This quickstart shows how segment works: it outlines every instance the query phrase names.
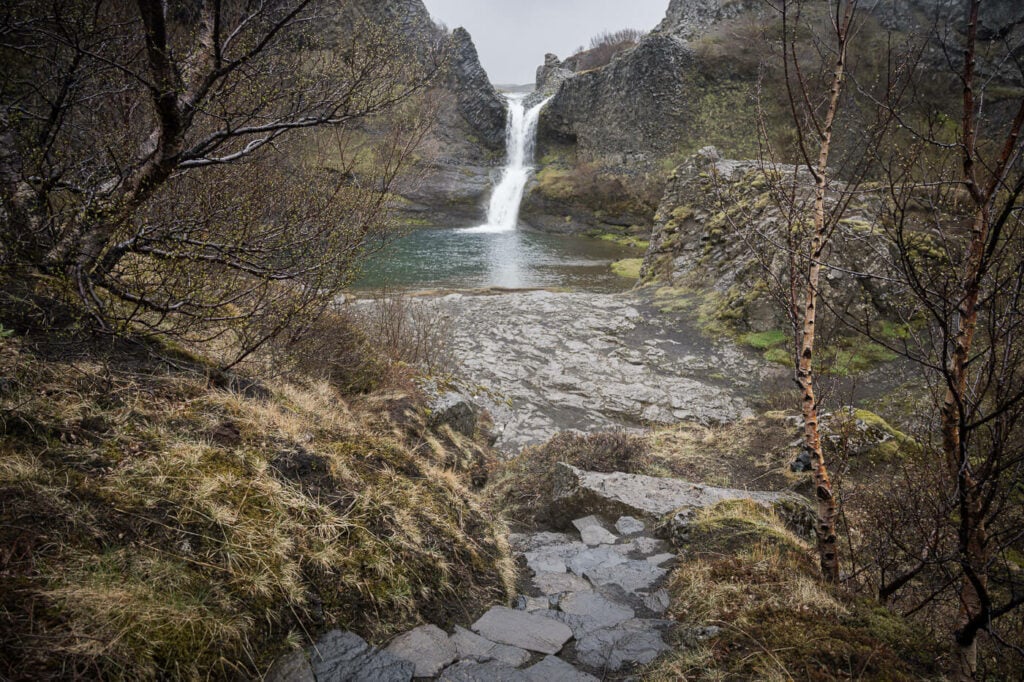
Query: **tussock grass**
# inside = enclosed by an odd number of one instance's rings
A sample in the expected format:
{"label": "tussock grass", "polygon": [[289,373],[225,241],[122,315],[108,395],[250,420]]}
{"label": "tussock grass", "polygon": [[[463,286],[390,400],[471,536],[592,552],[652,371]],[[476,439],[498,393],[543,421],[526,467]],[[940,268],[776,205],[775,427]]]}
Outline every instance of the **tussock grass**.
{"label": "tussock grass", "polygon": [[[670,578],[671,616],[681,625],[677,652],[647,669],[643,679],[719,680],[864,679],[909,680],[940,679],[937,645],[884,608],[845,594],[820,582],[812,547],[788,530],[773,513],[747,501],[732,501],[702,511],[694,521],[678,565]],[[709,625],[720,627],[720,635],[700,644],[688,639],[689,634]]]}
{"label": "tussock grass", "polygon": [[651,462],[649,444],[645,438],[622,432],[605,432],[590,434],[563,432],[552,437],[547,443],[525,449],[517,456],[497,466],[489,490],[490,498],[509,520],[528,526],[540,525],[548,521],[549,504],[554,496],[554,475],[556,464],[562,462],[590,471],[608,472],[647,473]]}
{"label": "tussock grass", "polygon": [[[398,426],[371,401],[349,402],[326,381],[273,385],[269,400],[213,389],[205,375],[160,364],[86,356],[61,360],[37,357],[19,338],[0,339],[0,410],[0,582],[0,677],[138,679],[253,678],[264,672],[276,655],[329,627],[348,628],[376,641],[419,622],[464,622],[483,607],[507,597],[514,575],[498,522],[484,510],[455,461],[448,435],[437,434],[435,447],[420,447],[424,433]],[[406,411],[416,412],[415,399],[404,397]]]}

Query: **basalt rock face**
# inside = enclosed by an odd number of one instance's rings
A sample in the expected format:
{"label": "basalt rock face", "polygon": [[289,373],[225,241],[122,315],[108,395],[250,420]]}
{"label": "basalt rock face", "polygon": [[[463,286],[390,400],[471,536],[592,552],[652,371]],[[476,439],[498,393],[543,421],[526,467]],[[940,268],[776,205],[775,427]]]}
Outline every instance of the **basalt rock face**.
{"label": "basalt rock face", "polygon": [[674,148],[676,132],[691,120],[694,112],[689,92],[699,87],[701,79],[696,70],[693,52],[679,39],[669,34],[651,34],[643,39],[636,48],[616,58],[607,66],[566,79],[541,115],[540,129],[545,138],[575,144],[580,156],[620,155],[625,163],[641,161]]}
{"label": "basalt rock face", "polygon": [[[771,269],[773,281],[780,281],[788,262],[783,250],[769,246],[785,242],[789,226],[773,195],[772,182],[794,188],[795,201],[806,207],[812,202],[814,183],[808,170],[782,165],[766,170],[759,162],[722,159],[714,148],[706,148],[676,169],[667,184],[641,272],[641,283],[701,297],[701,316],[739,332],[760,332],[789,327],[783,310],[770,293],[765,267]],[[835,326],[832,310],[842,310],[858,319],[878,319],[891,310],[893,303],[882,281],[892,274],[884,269],[890,255],[880,249],[879,206],[871,199],[858,197],[852,200],[832,235],[829,262],[833,267],[823,269],[819,293],[830,305],[819,311],[819,328]],[[921,243],[922,255],[931,248],[926,241]],[[833,187],[837,194],[843,187],[837,181]]]}
{"label": "basalt rock face", "polygon": [[407,223],[419,225],[470,225],[481,221],[485,198],[492,184],[491,178],[504,157],[506,114],[505,101],[495,90],[481,65],[471,36],[464,28],[457,28],[449,34],[433,22],[422,0],[354,0],[337,9],[338,22],[343,30],[365,23],[381,27],[393,34],[406,58],[414,60],[428,70],[442,68],[429,95],[436,109],[436,125],[422,146],[420,155],[426,159],[427,168],[420,182],[405,193],[400,210]]}
{"label": "basalt rock face", "polygon": [[657,28],[657,32],[668,33],[686,40],[692,40],[719,22],[735,18],[748,11],[765,5],[761,0],[671,0],[665,18]]}
{"label": "basalt rock face", "polygon": [[449,71],[448,86],[456,96],[459,112],[464,121],[476,132],[480,140],[488,150],[497,151],[504,149],[507,111],[503,100],[494,88],[480,63],[477,51],[470,34],[462,27],[453,30],[450,41],[451,63]]}

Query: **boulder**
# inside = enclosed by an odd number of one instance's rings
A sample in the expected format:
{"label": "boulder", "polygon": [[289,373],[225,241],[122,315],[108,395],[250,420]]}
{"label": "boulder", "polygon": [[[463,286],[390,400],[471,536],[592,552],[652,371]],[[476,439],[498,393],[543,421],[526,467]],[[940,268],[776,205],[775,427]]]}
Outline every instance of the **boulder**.
{"label": "boulder", "polygon": [[430,412],[428,421],[431,426],[436,427],[444,425],[450,426],[453,430],[471,438],[475,434],[479,413],[477,406],[461,393],[454,391],[446,391],[429,397],[427,406]]}
{"label": "boulder", "polygon": [[631,516],[623,516],[618,519],[615,524],[615,527],[618,532],[623,535],[632,535],[642,533],[645,529],[645,524],[641,521]]}
{"label": "boulder", "polygon": [[558,463],[555,474],[555,493],[552,505],[552,517],[557,524],[565,526],[573,519],[590,514],[612,517],[627,515],[659,523],[672,513],[674,525],[685,525],[689,516],[699,510],[728,500],[748,500],[779,512],[787,521],[794,516],[800,522],[794,524],[802,527],[808,514],[813,518],[813,513],[806,499],[794,493],[784,492],[752,491],[715,487],[669,478],[659,478],[635,474],[588,472],[564,463]]}

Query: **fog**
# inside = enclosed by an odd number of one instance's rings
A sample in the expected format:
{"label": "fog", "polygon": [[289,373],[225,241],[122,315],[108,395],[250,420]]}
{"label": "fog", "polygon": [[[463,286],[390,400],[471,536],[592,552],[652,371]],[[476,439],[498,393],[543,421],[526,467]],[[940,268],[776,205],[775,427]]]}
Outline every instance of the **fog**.
{"label": "fog", "polygon": [[668,0],[524,0],[423,0],[433,18],[451,28],[463,26],[470,32],[477,47],[482,64],[494,84],[521,84],[534,82],[536,67],[542,64],[545,53],[552,52],[563,58],[574,52],[578,47],[588,45],[592,37],[602,32],[628,28],[647,30],[654,28],[664,16]]}

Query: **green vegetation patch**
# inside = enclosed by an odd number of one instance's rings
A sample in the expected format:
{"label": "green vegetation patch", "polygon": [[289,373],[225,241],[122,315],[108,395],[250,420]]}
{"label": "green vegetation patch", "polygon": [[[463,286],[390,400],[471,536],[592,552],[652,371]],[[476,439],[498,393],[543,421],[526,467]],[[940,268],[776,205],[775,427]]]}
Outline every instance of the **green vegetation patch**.
{"label": "green vegetation patch", "polygon": [[611,266],[613,273],[621,277],[631,279],[639,279],[643,262],[643,258],[633,258],[629,259],[625,259],[613,262]]}

